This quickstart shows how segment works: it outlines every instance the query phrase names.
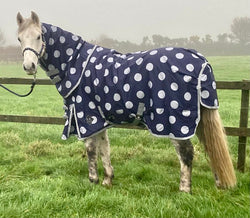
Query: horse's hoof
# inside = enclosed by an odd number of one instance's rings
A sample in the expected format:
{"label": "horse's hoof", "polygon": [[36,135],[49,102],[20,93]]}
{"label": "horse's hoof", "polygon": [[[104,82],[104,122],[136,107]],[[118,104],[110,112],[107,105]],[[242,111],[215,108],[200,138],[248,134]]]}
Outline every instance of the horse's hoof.
{"label": "horse's hoof", "polygon": [[111,178],[105,178],[102,183],[103,186],[108,187],[112,187],[112,182]]}
{"label": "horse's hoof", "polygon": [[89,178],[89,180],[91,183],[98,184],[99,183],[99,179],[97,178],[98,179],[94,178]]}

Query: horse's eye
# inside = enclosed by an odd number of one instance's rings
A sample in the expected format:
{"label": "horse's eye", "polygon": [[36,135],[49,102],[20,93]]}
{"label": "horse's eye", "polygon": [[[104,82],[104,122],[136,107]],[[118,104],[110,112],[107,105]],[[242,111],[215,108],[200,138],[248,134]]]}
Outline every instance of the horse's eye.
{"label": "horse's eye", "polygon": [[20,38],[18,36],[18,41],[21,42]]}
{"label": "horse's eye", "polygon": [[37,40],[40,40],[41,36],[39,35],[37,38]]}

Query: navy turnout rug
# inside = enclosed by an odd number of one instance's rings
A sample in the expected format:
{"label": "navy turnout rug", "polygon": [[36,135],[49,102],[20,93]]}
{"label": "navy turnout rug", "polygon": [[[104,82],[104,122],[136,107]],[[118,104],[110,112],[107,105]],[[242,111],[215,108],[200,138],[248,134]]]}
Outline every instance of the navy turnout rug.
{"label": "navy turnout rug", "polygon": [[79,139],[84,139],[116,124],[129,123],[145,124],[152,134],[177,139],[187,139],[194,135],[200,119],[200,105],[209,108],[218,108],[218,102],[216,90],[216,85],[211,67],[205,58],[194,50],[168,47],[126,54],[122,54],[112,49],[105,48],[88,43],[80,37],[55,26],[43,23],[42,26],[44,38],[46,45],[46,52],[40,63],[64,99],[67,118],[63,132],[62,138],[66,139],[72,134],[77,135]]}

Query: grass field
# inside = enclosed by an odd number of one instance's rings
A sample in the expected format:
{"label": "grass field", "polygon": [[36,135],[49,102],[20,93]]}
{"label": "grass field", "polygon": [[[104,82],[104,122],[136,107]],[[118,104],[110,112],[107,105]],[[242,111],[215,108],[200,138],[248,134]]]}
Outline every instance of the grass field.
{"label": "grass field", "polygon": [[[179,163],[173,147],[168,139],[152,137],[148,131],[120,129],[110,129],[109,133],[111,144],[111,158],[115,173],[114,182],[112,188],[105,188],[100,185],[89,184],[88,178],[87,161],[84,150],[84,144],[73,138],[63,142],[60,138],[63,126],[49,125],[10,123],[0,123],[0,217],[177,217],[221,217],[250,217],[250,142],[248,138],[246,166],[246,173],[236,172],[238,181],[237,187],[231,190],[220,190],[216,189],[203,147],[199,144],[197,138],[192,139],[195,149],[195,156],[193,164],[192,195],[179,192]],[[18,98],[0,89],[0,114],[14,114],[52,116],[62,116],[63,114],[61,98],[53,86],[36,86],[33,95],[26,98]],[[212,65],[217,80],[238,81],[245,79],[250,79],[250,56],[243,57],[207,57]],[[219,90],[220,112],[225,126],[239,126],[240,91],[230,90]],[[0,77],[28,77],[23,71],[20,64],[2,64],[0,66]],[[237,161],[237,137],[228,137],[234,165]],[[20,86],[9,85],[9,87],[23,93],[28,90],[29,86],[18,85]],[[45,78],[45,73],[39,70],[38,78]],[[104,177],[101,165],[98,170],[100,178]]]}

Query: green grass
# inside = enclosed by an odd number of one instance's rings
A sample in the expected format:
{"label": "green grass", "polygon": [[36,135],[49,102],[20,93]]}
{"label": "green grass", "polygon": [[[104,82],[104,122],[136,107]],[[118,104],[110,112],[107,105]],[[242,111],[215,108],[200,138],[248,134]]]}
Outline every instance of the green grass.
{"label": "green grass", "polygon": [[[179,180],[179,163],[173,147],[168,139],[152,137],[148,131],[120,129],[110,129],[109,133],[111,145],[111,158],[115,173],[114,182],[112,188],[105,188],[100,185],[90,184],[87,177],[87,160],[84,149],[84,144],[71,137],[68,141],[59,140],[64,126],[31,124],[7,123],[1,122],[0,127],[0,217],[241,217],[250,217],[250,158],[249,138],[247,149],[246,170],[245,174],[237,172],[238,186],[231,190],[219,190],[215,187],[213,177],[202,148],[199,144],[197,138],[192,139],[195,149],[195,154],[192,179],[193,189],[192,195],[178,192]],[[62,100],[53,86],[36,86],[33,95],[26,98],[18,98],[0,89],[0,114],[11,114],[57,116],[63,116]],[[217,80],[235,80],[250,79],[250,57],[209,57]],[[220,112],[225,126],[239,126],[240,91],[230,90],[219,90]],[[0,77],[27,77],[23,71],[20,64],[0,64]],[[229,144],[235,166],[237,161],[237,137],[228,137]],[[20,86],[8,85],[13,89],[23,93],[28,90],[29,86],[18,85]],[[100,178],[104,177],[101,162],[98,169]],[[44,74],[40,69],[38,78],[45,78]]]}

